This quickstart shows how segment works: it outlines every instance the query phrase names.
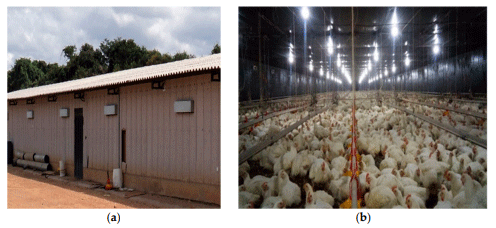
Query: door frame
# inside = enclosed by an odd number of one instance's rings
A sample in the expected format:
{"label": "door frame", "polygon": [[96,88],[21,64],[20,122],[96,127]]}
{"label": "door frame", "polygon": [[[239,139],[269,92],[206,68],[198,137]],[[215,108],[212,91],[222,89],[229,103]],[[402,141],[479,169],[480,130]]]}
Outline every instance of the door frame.
{"label": "door frame", "polygon": [[83,129],[84,123],[83,108],[74,108],[74,176],[78,179],[83,179],[83,144],[84,136]]}

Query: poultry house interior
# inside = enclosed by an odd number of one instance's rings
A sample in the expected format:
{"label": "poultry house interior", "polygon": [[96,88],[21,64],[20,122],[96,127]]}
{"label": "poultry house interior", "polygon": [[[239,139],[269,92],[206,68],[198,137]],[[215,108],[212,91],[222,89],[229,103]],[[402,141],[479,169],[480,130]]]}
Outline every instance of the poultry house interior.
{"label": "poultry house interior", "polygon": [[239,105],[238,109],[239,139],[238,145],[239,169],[238,208],[487,208],[487,7],[239,7]]}

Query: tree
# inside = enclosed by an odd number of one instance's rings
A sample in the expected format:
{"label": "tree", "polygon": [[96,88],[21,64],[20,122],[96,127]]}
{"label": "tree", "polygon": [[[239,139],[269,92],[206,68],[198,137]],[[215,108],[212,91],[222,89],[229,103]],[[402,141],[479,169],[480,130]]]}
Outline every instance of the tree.
{"label": "tree", "polygon": [[218,43],[216,44],[215,45],[213,49],[212,48],[211,54],[214,54],[221,53],[221,48]]}
{"label": "tree", "polygon": [[114,72],[118,70],[122,70],[129,69],[137,67],[145,66],[147,62],[148,58],[148,52],[144,46],[140,47],[135,43],[133,39],[123,39],[119,37],[116,39],[111,41],[106,38],[100,45],[100,49],[105,57],[105,62],[108,67],[108,72]]}
{"label": "tree", "polygon": [[172,61],[184,60],[185,59],[195,58],[195,56],[191,54],[187,54],[186,51],[182,51],[184,52],[178,52],[173,56]]}
{"label": "tree", "polygon": [[36,63],[27,58],[21,58],[17,59],[13,68],[7,72],[8,82],[8,92],[31,87],[37,86],[45,79],[45,75],[42,70],[39,69]]}
{"label": "tree", "polygon": [[148,59],[146,63],[147,66],[152,65],[160,64],[165,63],[172,61],[172,55],[171,57],[169,53],[162,54],[158,51],[154,49],[155,50],[149,51],[148,52]]}
{"label": "tree", "polygon": [[[59,66],[57,63],[48,63],[42,60],[31,60],[27,58],[21,58],[17,59],[12,69],[7,71],[8,85],[8,92],[31,87],[56,83],[103,74],[108,72],[112,72],[139,67],[165,63],[186,59],[195,58],[195,56],[184,51],[172,55],[168,53],[161,54],[157,49],[149,51],[143,46],[138,46],[133,39],[126,39],[118,38],[113,40],[106,39],[100,43],[100,47],[96,49],[91,45],[86,43],[80,47],[79,52],[75,45],[70,45],[63,48],[62,53],[67,59],[66,65]],[[217,43],[211,53],[220,53],[220,47]]]}
{"label": "tree", "polygon": [[82,78],[101,74],[106,72],[105,58],[103,54],[99,49],[95,50],[92,45],[86,43],[81,46],[79,53],[71,53],[72,50],[76,50],[71,46],[67,46],[64,50],[66,56],[70,56],[66,66],[64,67],[65,71],[65,74],[63,79],[58,81],[63,81]]}
{"label": "tree", "polygon": [[77,49],[75,45],[69,45],[71,46],[66,46],[63,50],[64,56],[68,59],[70,60],[74,55],[76,53]]}

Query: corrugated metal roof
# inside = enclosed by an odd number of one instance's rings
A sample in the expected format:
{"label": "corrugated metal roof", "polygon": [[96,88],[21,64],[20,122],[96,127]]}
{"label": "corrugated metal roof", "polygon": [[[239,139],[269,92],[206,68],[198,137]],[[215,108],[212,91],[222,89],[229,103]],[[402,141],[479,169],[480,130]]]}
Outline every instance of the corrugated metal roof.
{"label": "corrugated metal roof", "polygon": [[156,78],[206,70],[220,69],[221,57],[221,53],[207,56],[162,64],[137,68],[116,72],[80,79],[25,89],[11,92],[7,94],[7,100],[28,98],[45,95],[77,91],[85,90],[122,84],[129,83]]}

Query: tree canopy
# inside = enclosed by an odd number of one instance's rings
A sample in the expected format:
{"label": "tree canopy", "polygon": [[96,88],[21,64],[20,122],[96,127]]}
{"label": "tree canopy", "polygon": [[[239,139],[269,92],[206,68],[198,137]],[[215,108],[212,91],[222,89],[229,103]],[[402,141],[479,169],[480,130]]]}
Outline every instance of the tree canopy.
{"label": "tree canopy", "polygon": [[215,45],[213,49],[212,48],[211,54],[214,54],[221,53],[221,48],[218,43],[216,44]]}
{"label": "tree canopy", "polygon": [[[7,71],[8,88],[8,92],[33,87],[93,76],[113,72],[145,66],[160,64],[184,59],[195,58],[195,56],[184,51],[176,53],[172,55],[168,53],[161,53],[157,50],[147,50],[144,46],[140,46],[132,39],[127,39],[117,38],[113,40],[105,39],[96,50],[92,45],[85,43],[79,49],[74,45],[69,45],[62,49],[62,53],[67,60],[66,65],[59,66],[57,63],[47,63],[42,60],[32,60],[28,58],[22,58],[16,59],[13,68]],[[211,53],[220,53],[220,46],[216,43]]]}

